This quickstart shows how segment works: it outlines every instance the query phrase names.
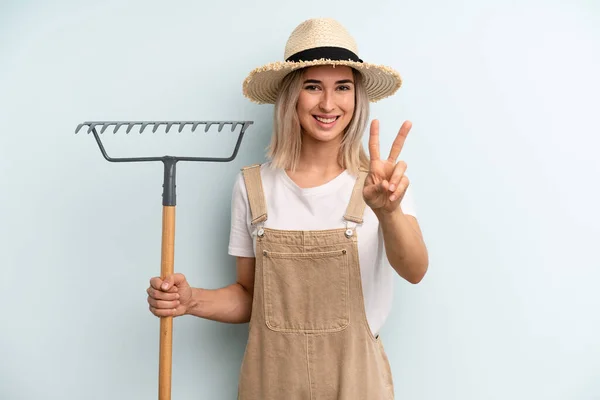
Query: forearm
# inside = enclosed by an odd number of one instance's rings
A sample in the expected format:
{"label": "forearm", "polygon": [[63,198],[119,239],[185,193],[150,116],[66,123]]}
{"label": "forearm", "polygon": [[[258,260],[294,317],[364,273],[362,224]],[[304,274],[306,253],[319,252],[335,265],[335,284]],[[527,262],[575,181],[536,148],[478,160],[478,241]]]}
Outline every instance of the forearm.
{"label": "forearm", "polygon": [[252,308],[252,296],[239,282],[225,287],[217,289],[207,289],[193,288],[191,303],[186,313],[195,316],[215,321],[229,323],[244,323],[249,321]]}
{"label": "forearm", "polygon": [[399,275],[408,281],[415,284],[421,281],[427,270],[428,266],[428,253],[424,242],[420,234],[411,224],[407,217],[402,211],[399,206],[395,211],[389,213],[381,211],[376,213],[383,231],[384,245],[389,262]]}

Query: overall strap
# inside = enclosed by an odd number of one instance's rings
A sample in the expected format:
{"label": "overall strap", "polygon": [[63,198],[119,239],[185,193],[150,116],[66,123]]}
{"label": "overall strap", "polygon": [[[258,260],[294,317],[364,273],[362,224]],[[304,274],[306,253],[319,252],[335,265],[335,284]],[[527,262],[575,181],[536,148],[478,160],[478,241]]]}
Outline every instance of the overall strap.
{"label": "overall strap", "polygon": [[247,192],[251,213],[252,224],[267,221],[267,209],[260,172],[261,164],[254,164],[241,169]]}
{"label": "overall strap", "polygon": [[359,171],[346,212],[344,216],[345,220],[354,222],[359,224],[363,224],[363,215],[366,204],[363,198],[363,193],[364,182],[368,174],[368,170],[361,168]]}

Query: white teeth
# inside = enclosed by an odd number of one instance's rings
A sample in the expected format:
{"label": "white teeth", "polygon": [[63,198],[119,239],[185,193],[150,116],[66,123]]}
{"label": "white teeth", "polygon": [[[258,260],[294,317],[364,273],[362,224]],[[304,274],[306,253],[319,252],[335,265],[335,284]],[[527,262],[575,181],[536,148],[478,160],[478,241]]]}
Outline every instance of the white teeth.
{"label": "white teeth", "polygon": [[327,119],[319,117],[314,117],[319,121],[325,123],[331,123],[335,121],[337,119],[335,118],[331,118]]}

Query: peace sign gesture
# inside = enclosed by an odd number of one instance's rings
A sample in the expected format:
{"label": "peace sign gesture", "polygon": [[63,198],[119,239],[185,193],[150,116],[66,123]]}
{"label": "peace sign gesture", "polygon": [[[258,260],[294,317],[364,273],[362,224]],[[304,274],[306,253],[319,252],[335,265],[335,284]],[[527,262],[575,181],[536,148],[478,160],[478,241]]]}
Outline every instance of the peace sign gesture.
{"label": "peace sign gesture", "polygon": [[411,121],[405,121],[402,125],[392,145],[389,156],[386,160],[381,160],[379,152],[379,120],[374,120],[371,122],[369,143],[370,165],[369,172],[365,180],[363,191],[363,197],[367,205],[375,211],[392,212],[398,207],[404,195],[409,184],[409,180],[404,174],[408,165],[403,161],[396,161],[400,154],[412,125]]}

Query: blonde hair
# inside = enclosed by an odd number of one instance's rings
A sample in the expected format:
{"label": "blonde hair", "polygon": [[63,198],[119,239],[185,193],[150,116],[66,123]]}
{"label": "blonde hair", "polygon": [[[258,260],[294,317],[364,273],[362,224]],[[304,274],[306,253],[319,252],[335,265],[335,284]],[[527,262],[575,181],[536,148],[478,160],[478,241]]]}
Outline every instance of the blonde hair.
{"label": "blonde hair", "polygon": [[[274,167],[295,170],[300,156],[302,142],[301,127],[296,108],[303,82],[303,68],[290,73],[282,80],[274,109],[273,124],[273,131],[270,144],[267,148],[267,156]],[[352,118],[345,131],[338,156],[338,161],[341,167],[356,175],[360,168],[368,168],[369,159],[362,144],[362,138],[369,119],[369,102],[362,76],[359,72],[353,69],[355,92],[355,108]]]}

